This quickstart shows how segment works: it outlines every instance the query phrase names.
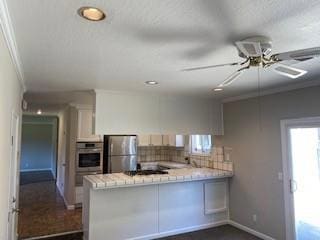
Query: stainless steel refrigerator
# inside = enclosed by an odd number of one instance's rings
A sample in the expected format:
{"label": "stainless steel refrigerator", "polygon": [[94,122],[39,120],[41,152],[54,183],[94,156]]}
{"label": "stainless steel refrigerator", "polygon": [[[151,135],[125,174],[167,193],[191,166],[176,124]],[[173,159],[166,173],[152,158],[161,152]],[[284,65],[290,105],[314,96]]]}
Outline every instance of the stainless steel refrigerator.
{"label": "stainless steel refrigerator", "polygon": [[104,160],[103,173],[117,173],[132,170],[136,170],[137,162],[137,136],[133,135],[113,135],[115,136],[108,135],[104,135]]}

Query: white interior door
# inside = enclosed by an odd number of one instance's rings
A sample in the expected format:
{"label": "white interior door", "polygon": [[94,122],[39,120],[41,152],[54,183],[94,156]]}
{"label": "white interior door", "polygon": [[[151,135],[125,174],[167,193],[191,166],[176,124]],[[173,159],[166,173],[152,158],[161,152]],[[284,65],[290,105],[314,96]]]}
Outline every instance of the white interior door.
{"label": "white interior door", "polygon": [[320,122],[318,118],[314,119],[302,119],[293,121],[288,123],[285,129],[286,142],[286,162],[284,162],[285,170],[285,186],[287,183],[287,192],[285,192],[287,213],[286,217],[287,227],[287,239],[306,240],[320,239]]}
{"label": "white interior door", "polygon": [[19,179],[18,168],[19,150],[18,145],[19,147],[19,117],[16,113],[12,113],[11,128],[11,150],[10,167],[10,171],[9,202],[8,225],[8,240],[13,240],[17,239],[17,215],[19,211],[18,208],[18,199]]}

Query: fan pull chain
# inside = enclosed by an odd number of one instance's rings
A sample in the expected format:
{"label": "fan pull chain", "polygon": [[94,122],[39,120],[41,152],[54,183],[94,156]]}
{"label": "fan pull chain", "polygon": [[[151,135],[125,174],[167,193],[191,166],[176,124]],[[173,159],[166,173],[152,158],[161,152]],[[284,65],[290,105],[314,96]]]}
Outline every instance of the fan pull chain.
{"label": "fan pull chain", "polygon": [[261,132],[262,130],[262,118],[261,103],[261,76],[260,67],[262,66],[258,66],[258,112],[259,124],[259,128]]}

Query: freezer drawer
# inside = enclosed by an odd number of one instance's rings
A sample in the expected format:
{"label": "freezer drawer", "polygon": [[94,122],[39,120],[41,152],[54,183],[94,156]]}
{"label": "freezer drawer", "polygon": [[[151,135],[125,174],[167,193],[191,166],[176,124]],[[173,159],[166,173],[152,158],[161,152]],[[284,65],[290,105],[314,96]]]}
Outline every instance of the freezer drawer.
{"label": "freezer drawer", "polygon": [[110,136],[109,141],[109,156],[113,156],[130,155],[135,155],[137,152],[137,142],[136,136]]}
{"label": "freezer drawer", "polygon": [[137,162],[137,156],[135,155],[131,155],[133,156],[115,156],[109,157],[109,161],[110,165],[111,173],[120,173],[120,172],[136,170]]}

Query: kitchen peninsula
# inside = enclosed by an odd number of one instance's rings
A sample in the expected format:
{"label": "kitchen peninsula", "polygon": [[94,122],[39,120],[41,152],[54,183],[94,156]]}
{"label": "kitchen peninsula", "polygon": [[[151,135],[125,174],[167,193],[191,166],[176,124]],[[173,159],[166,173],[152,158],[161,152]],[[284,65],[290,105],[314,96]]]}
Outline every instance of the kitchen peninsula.
{"label": "kitchen peninsula", "polygon": [[123,173],[118,173],[101,175],[87,176],[84,179],[83,224],[85,240],[100,240],[111,239],[115,240],[126,239],[151,239],[206,228],[227,223],[229,210],[228,205],[228,178],[232,176],[232,172],[222,170],[205,168],[184,168],[182,169],[172,169],[166,170],[169,174],[158,175],[158,174],[143,176],[144,175],[129,176]]}

